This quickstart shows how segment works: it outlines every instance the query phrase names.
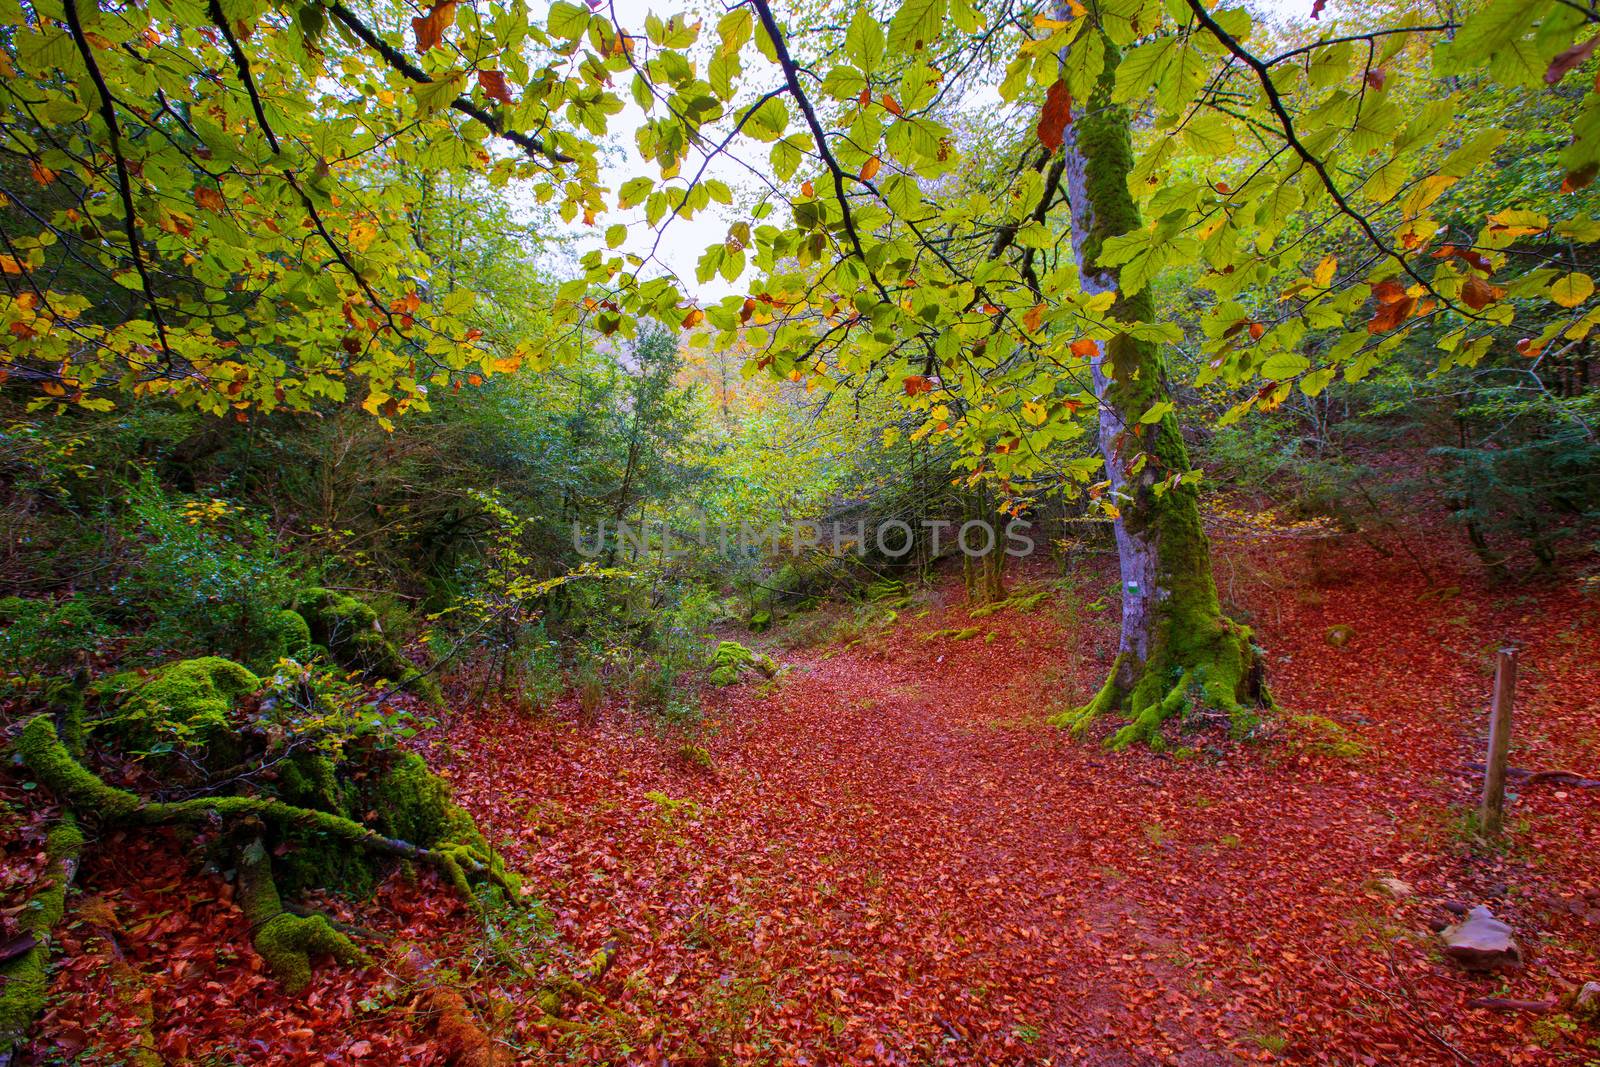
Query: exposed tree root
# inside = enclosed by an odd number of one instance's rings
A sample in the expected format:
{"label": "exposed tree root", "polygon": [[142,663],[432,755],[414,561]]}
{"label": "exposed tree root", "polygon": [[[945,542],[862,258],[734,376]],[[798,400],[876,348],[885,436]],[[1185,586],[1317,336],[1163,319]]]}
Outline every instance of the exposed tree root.
{"label": "exposed tree root", "polygon": [[[48,834],[46,847],[47,865],[28,908],[19,921],[22,933],[33,940],[32,946],[0,967],[0,1062],[8,1063],[45,1004],[48,984],[47,967],[53,930],[64,914],[67,891],[76,874],[84,839],[71,812],[64,814]],[[48,719],[43,719],[53,735],[54,727]]]}
{"label": "exposed tree root", "polygon": [[300,993],[309,984],[311,976],[310,959],[311,954],[328,954],[344,964],[365,965],[369,960],[344,934],[337,932],[322,915],[298,916],[284,910],[272,875],[270,858],[260,839],[255,837],[240,852],[237,865],[240,906],[250,924],[254,947],[289,993]]}
{"label": "exposed tree root", "polygon": [[1254,646],[1250,630],[1220,616],[1204,626],[1203,635],[1185,634],[1182,642],[1171,638],[1136,672],[1129,652],[1118,655],[1103,686],[1087,704],[1051,717],[1050,723],[1079,735],[1101,716],[1120,709],[1126,711],[1130,721],[1107,739],[1106,746],[1117,751],[1137,741],[1161,748],[1163,724],[1188,709],[1212,708],[1226,715],[1235,734],[1245,734],[1258,720],[1257,709],[1273,706],[1264,683],[1259,651]]}
{"label": "exposed tree root", "polygon": [[[76,760],[60,740],[52,717],[42,714],[26,723],[14,746],[31,773],[60,797],[72,813],[109,823],[140,826],[220,821],[233,827],[252,826],[258,828],[237,855],[239,903],[250,923],[253,944],[272,972],[292,994],[302,991],[311,981],[311,955],[328,954],[349,965],[368,962],[365,953],[321,914],[297,914],[284,907],[273,876],[271,859],[259,835],[260,827],[317,832],[336,842],[435,867],[467,901],[481,906],[475,887],[482,886],[515,906],[522,898],[519,881],[486,846],[469,823],[458,830],[471,841],[446,841],[429,848],[380,834],[344,816],[263,797],[219,796],[172,802],[151,802],[130,791],[110,786]],[[52,874],[45,905],[36,912],[38,946],[7,966],[20,975],[0,992],[5,1049],[14,1044],[43,1005],[45,956],[49,928],[60,918],[63,896],[83,840],[70,813],[52,836]],[[475,1065],[494,1063],[475,1054],[458,1062]]]}
{"label": "exposed tree root", "polygon": [[132,792],[108,785],[73,758],[59,739],[50,717],[41,715],[28,722],[16,741],[16,749],[33,774],[77,812],[111,822],[146,825],[256,818],[272,825],[320,832],[335,840],[437,868],[466,899],[474,901],[473,884],[484,884],[499,890],[513,904],[521,899],[520,882],[496,856],[473,844],[448,842],[429,848],[379,834],[349,818],[264,797],[222,796],[171,802],[150,802]]}

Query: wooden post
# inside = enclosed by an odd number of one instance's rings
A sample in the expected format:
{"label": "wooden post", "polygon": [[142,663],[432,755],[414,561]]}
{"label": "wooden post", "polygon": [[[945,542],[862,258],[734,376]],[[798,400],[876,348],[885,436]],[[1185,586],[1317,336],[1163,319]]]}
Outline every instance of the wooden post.
{"label": "wooden post", "polygon": [[1483,791],[1479,814],[1479,827],[1486,836],[1497,836],[1502,831],[1505,786],[1512,720],[1513,699],[1517,676],[1517,649],[1508,647],[1498,650]]}

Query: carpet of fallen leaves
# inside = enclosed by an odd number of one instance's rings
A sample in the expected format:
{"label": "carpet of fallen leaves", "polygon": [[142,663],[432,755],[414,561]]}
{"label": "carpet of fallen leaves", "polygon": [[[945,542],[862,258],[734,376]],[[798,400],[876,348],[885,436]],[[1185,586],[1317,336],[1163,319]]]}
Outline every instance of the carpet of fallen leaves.
{"label": "carpet of fallen leaves", "polygon": [[[101,841],[86,863],[65,931],[53,1000],[32,1050],[38,1061],[118,1062],[138,1039],[173,1063],[446,1063],[464,1059],[422,1008],[424,987],[458,989],[510,1063],[1234,1064],[1594,1063],[1596,1033],[1554,1015],[1473,1008],[1476,997],[1548,999],[1600,973],[1600,791],[1535,784],[1513,800],[1509,848],[1474,846],[1466,819],[1479,781],[1465,766],[1481,756],[1494,649],[1509,642],[1522,648],[1514,765],[1600,773],[1600,610],[1570,582],[1486,589],[1467,566],[1430,558],[1431,583],[1403,556],[1381,556],[1365,544],[1285,540],[1276,547],[1222,546],[1217,574],[1226,600],[1257,628],[1280,704],[1339,726],[1280,717],[1260,743],[1238,744],[1202,730],[1167,752],[1112,753],[1043,725],[1045,715],[1085,699],[1100,682],[1115,650],[1115,575],[1104,558],[1082,563],[1038,609],[969,620],[956,582],[852,647],[778,653],[790,669],[766,688],[755,681],[707,694],[707,720],[691,732],[661,728],[618,710],[535,719],[492,708],[460,713],[420,743],[545,902],[547,922],[496,915],[488,930],[430,877],[391,880],[374,902],[319,904],[384,936],[367,971],[321,962],[310,991],[288,999],[263,972],[223,877],[192,868],[179,838],[152,834]],[[1529,962],[1508,976],[1470,977],[1442,960],[1431,935],[1451,904],[1485,903],[1516,928]],[[536,999],[550,973],[580,976],[599,997],[566,997],[554,1024]],[[934,628],[980,627],[971,640],[919,639]],[[1388,876],[1415,889],[1397,899],[1374,885]],[[1354,629],[1343,648],[1325,639],[1336,624]]]}

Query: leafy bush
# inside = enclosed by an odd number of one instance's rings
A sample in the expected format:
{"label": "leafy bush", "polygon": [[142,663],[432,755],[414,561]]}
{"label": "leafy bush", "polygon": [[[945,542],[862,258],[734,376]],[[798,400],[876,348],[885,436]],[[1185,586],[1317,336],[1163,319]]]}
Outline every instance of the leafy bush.
{"label": "leafy bush", "polygon": [[68,673],[85,655],[94,652],[107,631],[104,623],[93,615],[86,604],[75,596],[58,602],[6,596],[0,599],[0,661],[6,674],[22,677]]}
{"label": "leafy bush", "polygon": [[168,649],[197,652],[223,652],[240,661],[259,662],[265,653],[276,652],[292,637],[280,612],[292,599],[298,582],[294,562],[283,557],[264,523],[224,500],[173,497],[148,476],[130,490],[127,523],[134,548],[129,569],[111,588],[115,598],[131,619],[149,619],[139,643],[144,650]]}

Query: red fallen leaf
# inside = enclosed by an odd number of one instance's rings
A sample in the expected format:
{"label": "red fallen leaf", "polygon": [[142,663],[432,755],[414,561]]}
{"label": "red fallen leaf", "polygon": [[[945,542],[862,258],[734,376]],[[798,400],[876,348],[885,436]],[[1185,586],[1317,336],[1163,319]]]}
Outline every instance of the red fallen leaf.
{"label": "red fallen leaf", "polygon": [[1507,291],[1504,287],[1493,285],[1476,275],[1470,275],[1462,287],[1461,297],[1463,302],[1475,310],[1479,310],[1503,298]]}
{"label": "red fallen leaf", "polygon": [[415,36],[417,53],[422,54],[441,43],[445,30],[454,24],[454,11],[457,5],[457,0],[438,0],[425,15],[411,19]]}
{"label": "red fallen leaf", "polygon": [[507,105],[513,104],[513,99],[509,89],[503,72],[496,70],[479,70],[476,74],[478,84],[487,97]]}
{"label": "red fallen leaf", "polygon": [[915,396],[919,394],[931,392],[933,385],[932,381],[927,377],[922,375],[908,375],[903,382],[903,388],[906,396]]}
{"label": "red fallen leaf", "polygon": [[1600,43],[1600,33],[1584,42],[1570,46],[1552,59],[1544,76],[1545,84],[1554,85],[1563,79],[1565,75],[1586,61]]}
{"label": "red fallen leaf", "polygon": [[1050,85],[1037,127],[1037,134],[1041,143],[1052,152],[1064,145],[1064,130],[1071,119],[1071,96],[1065,80],[1060,78]]}

